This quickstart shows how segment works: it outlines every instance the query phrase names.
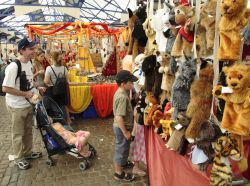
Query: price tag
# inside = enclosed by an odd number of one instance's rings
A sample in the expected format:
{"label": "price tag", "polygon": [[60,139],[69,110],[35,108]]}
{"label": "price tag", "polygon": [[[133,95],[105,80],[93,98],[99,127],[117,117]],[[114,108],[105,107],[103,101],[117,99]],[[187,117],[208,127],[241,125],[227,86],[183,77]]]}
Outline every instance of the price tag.
{"label": "price tag", "polygon": [[233,93],[233,89],[229,87],[222,87],[222,91],[220,92],[225,93],[231,93],[229,94]]}
{"label": "price tag", "polygon": [[184,127],[180,124],[177,124],[175,127],[176,130],[179,130],[183,128]]}

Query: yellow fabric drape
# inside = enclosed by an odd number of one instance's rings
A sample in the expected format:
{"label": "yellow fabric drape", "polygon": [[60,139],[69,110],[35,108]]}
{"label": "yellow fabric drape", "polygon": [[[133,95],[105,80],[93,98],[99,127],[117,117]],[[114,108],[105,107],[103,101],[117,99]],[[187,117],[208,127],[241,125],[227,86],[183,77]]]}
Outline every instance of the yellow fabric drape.
{"label": "yellow fabric drape", "polygon": [[79,47],[78,50],[78,58],[79,56],[78,61],[79,59],[78,63],[80,64],[82,70],[83,69],[87,71],[96,73],[96,70],[91,57],[90,53],[88,48],[83,47]]}
{"label": "yellow fabric drape", "polygon": [[91,90],[90,86],[69,86],[70,98],[70,105],[68,105],[69,112],[74,113],[80,113],[87,109],[92,100]]}

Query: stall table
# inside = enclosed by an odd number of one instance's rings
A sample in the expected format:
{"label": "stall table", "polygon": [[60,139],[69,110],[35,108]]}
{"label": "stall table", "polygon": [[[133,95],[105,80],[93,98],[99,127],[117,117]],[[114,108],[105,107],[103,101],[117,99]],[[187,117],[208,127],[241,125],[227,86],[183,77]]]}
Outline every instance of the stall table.
{"label": "stall table", "polygon": [[117,84],[98,84],[76,83],[74,84],[70,84],[69,88],[70,94],[70,103],[68,106],[70,113],[81,113],[87,109],[91,102],[93,102],[94,107],[98,116],[102,118],[104,118],[112,114],[113,106],[113,97],[118,87]]}

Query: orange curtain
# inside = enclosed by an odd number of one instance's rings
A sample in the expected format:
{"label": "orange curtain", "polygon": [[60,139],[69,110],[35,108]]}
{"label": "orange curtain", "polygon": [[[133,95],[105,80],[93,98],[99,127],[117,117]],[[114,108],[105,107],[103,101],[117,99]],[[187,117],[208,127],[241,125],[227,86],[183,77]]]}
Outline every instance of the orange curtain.
{"label": "orange curtain", "polygon": [[91,86],[91,91],[93,99],[94,106],[99,117],[104,118],[108,116],[112,113],[113,107],[113,97],[118,87],[116,84],[97,84],[99,85],[95,85]]}

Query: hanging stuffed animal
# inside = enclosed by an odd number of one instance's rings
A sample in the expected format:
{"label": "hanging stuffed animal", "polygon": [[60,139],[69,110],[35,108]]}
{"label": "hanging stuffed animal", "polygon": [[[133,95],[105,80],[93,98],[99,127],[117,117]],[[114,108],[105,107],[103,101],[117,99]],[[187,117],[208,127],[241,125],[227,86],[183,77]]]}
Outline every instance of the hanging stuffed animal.
{"label": "hanging stuffed animal", "polygon": [[[242,154],[243,154],[243,136],[250,136],[250,127],[249,123],[250,119],[250,88],[249,90],[250,84],[250,67],[242,64],[236,64],[230,67],[224,67],[223,70],[226,76],[226,80],[228,87],[223,87],[220,85],[215,86],[213,90],[213,95],[221,99],[225,100],[225,106],[222,120],[221,127],[232,133],[237,140]],[[239,166],[242,171],[247,168],[247,161],[245,158],[239,162]]]}
{"label": "hanging stuffed animal", "polygon": [[190,118],[188,118],[184,112],[180,112],[177,117],[175,122],[172,123],[171,127],[173,131],[172,135],[171,136],[166,145],[166,147],[170,149],[178,152],[181,154],[185,151],[186,153],[188,143],[187,142],[185,138],[185,131],[190,122]]}
{"label": "hanging stuffed animal", "polygon": [[165,52],[166,45],[167,43],[167,39],[163,34],[164,29],[167,29],[166,24],[168,20],[169,16],[170,9],[166,6],[166,7],[157,10],[155,15],[153,16],[152,23],[152,27],[156,33],[155,40],[159,47],[158,50],[161,52]]}
{"label": "hanging stuffed animal", "polygon": [[[212,145],[212,144],[218,140],[218,138],[222,136],[222,133],[220,129],[219,125],[215,124],[213,120],[208,120],[204,122],[203,122],[200,127],[198,137],[194,146],[196,150],[193,151],[192,156],[192,160],[193,164],[198,165],[200,170],[202,171],[206,171],[208,166],[212,161],[214,157],[214,151]],[[199,152],[200,153],[195,153],[195,152]]]}
{"label": "hanging stuffed animal", "polygon": [[234,61],[241,60],[240,57],[241,39],[240,30],[244,28],[248,23],[250,19],[250,9],[247,8],[247,5],[248,1],[246,0],[222,0],[221,5],[220,4],[222,17],[219,25],[220,35],[220,46],[218,54],[219,59],[222,60],[229,61]]}
{"label": "hanging stuffed animal", "polygon": [[171,56],[175,57],[179,57],[183,55],[183,53],[188,56],[192,56],[192,52],[194,37],[194,29],[195,15],[194,8],[188,6],[182,5],[181,5],[175,8],[175,23],[181,26],[180,28],[171,52]]}
{"label": "hanging stuffed animal", "polygon": [[142,76],[143,78],[142,66],[143,60],[144,62],[145,55],[143,54],[139,54],[134,60],[134,66],[133,75],[137,77],[138,79],[138,81],[134,82],[134,87],[136,92],[138,93],[140,90],[141,85],[140,84],[140,80]]}
{"label": "hanging stuffed animal", "polygon": [[180,73],[175,80],[172,90],[172,107],[174,107],[174,111],[173,118],[176,119],[178,115],[178,113],[182,111],[186,111],[190,98],[190,90],[191,84],[196,74],[196,59],[189,58],[185,56],[185,60],[181,66],[179,72]]}
{"label": "hanging stuffed animal", "polygon": [[145,76],[145,83],[144,87],[146,91],[152,92],[155,80],[155,74],[154,70],[156,65],[156,55],[152,55],[145,57],[143,62],[142,65],[142,71],[144,72]]}
{"label": "hanging stuffed animal", "polygon": [[213,65],[208,63],[205,59],[201,59],[202,62],[200,67],[199,78],[192,83],[190,91],[191,98],[187,108],[187,116],[191,118],[191,121],[187,129],[185,134],[186,138],[191,138],[194,140],[197,138],[199,133],[200,127],[204,121],[208,120],[210,116],[211,107],[212,103],[212,99],[213,79],[213,73],[214,75]]}
{"label": "hanging stuffed animal", "polygon": [[163,74],[162,79],[161,88],[163,92],[162,96],[162,100],[168,99],[169,101],[171,98],[171,94],[172,88],[175,78],[174,74],[171,73],[170,68],[170,57],[166,55],[164,56],[162,56],[162,63],[160,69],[159,67],[159,72]]}
{"label": "hanging stuffed animal", "polygon": [[129,16],[128,25],[130,33],[129,37],[128,50],[128,54],[133,56],[133,60],[139,53],[143,53],[144,52],[144,48],[146,45],[147,41],[147,37],[144,30],[142,25],[145,21],[147,16],[146,11],[146,7],[145,5],[139,7],[135,14],[129,9],[128,10]]}
{"label": "hanging stuffed animal", "polygon": [[159,109],[159,103],[157,99],[153,97],[154,96],[150,93],[148,93],[148,95],[146,97],[145,101],[147,105],[144,111],[144,119],[145,125],[153,125],[153,116],[155,111]]}
{"label": "hanging stuffed animal", "polygon": [[178,32],[178,29],[176,28],[175,15],[174,7],[167,3],[165,3],[168,8],[170,9],[169,14],[165,14],[162,18],[165,25],[163,32],[164,37],[168,38],[167,39],[166,48],[165,47],[165,52],[170,55]]}
{"label": "hanging stuffed animal", "polygon": [[215,157],[213,161],[213,164],[210,177],[210,186],[218,186],[222,185],[224,186],[228,186],[232,185],[232,175],[233,175],[231,167],[229,160],[229,157],[233,159],[234,160],[238,160],[241,158],[241,154],[239,148],[237,144],[237,141],[230,136],[221,136],[214,145]]}
{"label": "hanging stuffed animal", "polygon": [[155,41],[156,32],[153,30],[152,25],[152,18],[148,17],[144,23],[143,24],[143,28],[145,32],[147,37],[148,37],[147,44],[145,48],[145,53],[148,54],[154,54],[156,51],[158,47]]}
{"label": "hanging stuffed animal", "polygon": [[217,0],[208,0],[201,10],[200,23],[198,27],[198,34],[200,35],[201,39],[201,48],[200,53],[202,57],[205,57],[213,54],[214,43],[215,33],[215,24],[216,10]]}

